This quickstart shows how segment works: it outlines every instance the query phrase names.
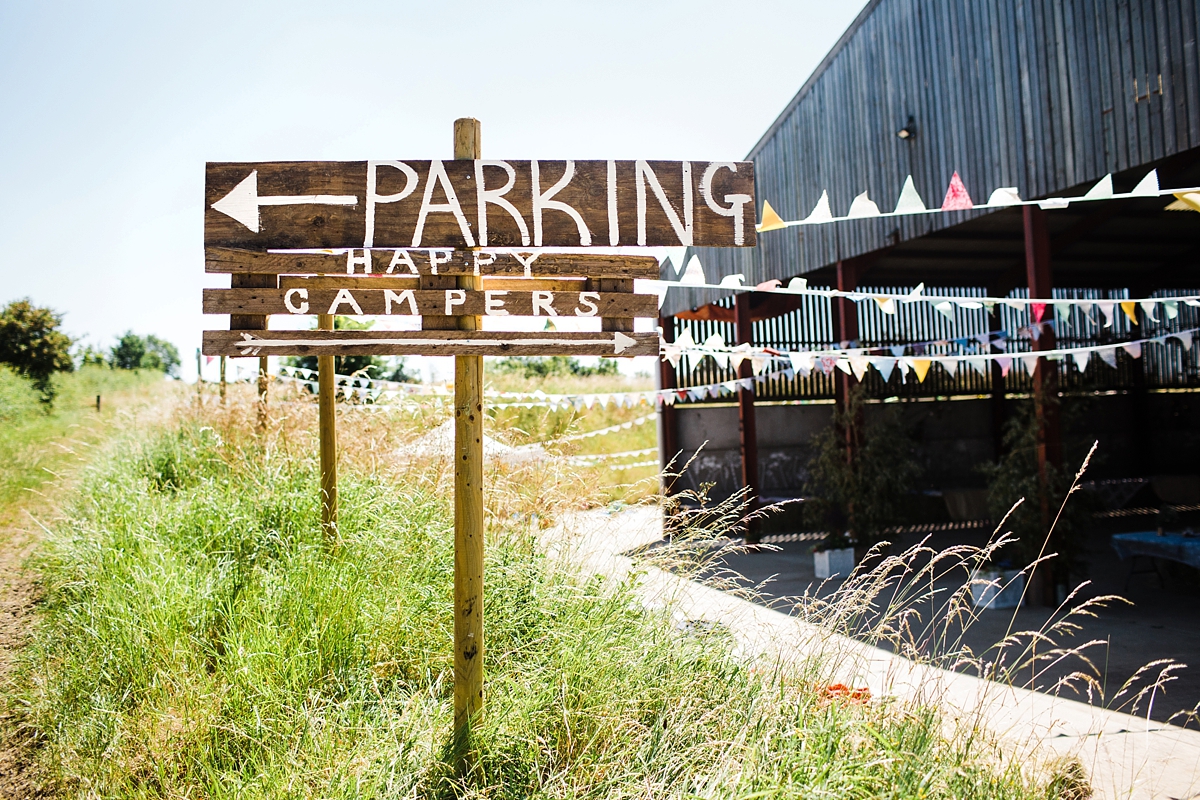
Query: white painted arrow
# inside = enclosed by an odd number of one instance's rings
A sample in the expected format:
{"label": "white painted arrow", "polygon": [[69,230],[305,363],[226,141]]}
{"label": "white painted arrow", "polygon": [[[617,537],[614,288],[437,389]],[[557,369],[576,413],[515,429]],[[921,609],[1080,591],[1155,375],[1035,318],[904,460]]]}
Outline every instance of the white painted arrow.
{"label": "white painted arrow", "polygon": [[324,195],[272,196],[262,197],[258,196],[257,177],[257,170],[253,170],[250,174],[221,199],[212,204],[211,208],[230,217],[257,234],[260,230],[260,219],[259,210],[261,206],[315,204],[352,206],[357,205],[358,197],[353,195]]}
{"label": "white painted arrow", "polygon": [[584,339],[568,339],[556,338],[507,340],[462,338],[456,339],[423,338],[415,339],[396,338],[330,339],[287,339],[283,340],[259,339],[248,333],[242,332],[243,341],[236,345],[247,355],[258,355],[262,348],[278,347],[313,346],[317,347],[346,346],[389,345],[407,347],[416,347],[432,345],[449,345],[462,347],[508,345],[513,347],[532,346],[583,346],[599,344],[611,344],[616,355],[636,344],[636,340],[620,332],[613,332],[612,338]]}

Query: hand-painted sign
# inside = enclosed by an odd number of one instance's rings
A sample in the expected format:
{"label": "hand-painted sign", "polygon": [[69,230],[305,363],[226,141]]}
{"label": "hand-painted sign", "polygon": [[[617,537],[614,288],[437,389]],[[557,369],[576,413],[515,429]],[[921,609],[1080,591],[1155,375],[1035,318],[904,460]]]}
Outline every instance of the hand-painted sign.
{"label": "hand-painted sign", "polygon": [[496,356],[519,355],[584,355],[619,356],[657,355],[659,351],[659,333],[608,331],[586,333],[570,332],[495,332],[450,330],[405,331],[205,331],[203,337],[203,353],[213,355],[244,356],[286,355],[459,355]]}
{"label": "hand-painted sign", "polygon": [[520,248],[636,245],[641,246],[755,246],[754,176],[752,162],[585,161],[500,161],[466,160],[331,162],[208,163],[206,171],[205,246],[253,250],[319,248]]}

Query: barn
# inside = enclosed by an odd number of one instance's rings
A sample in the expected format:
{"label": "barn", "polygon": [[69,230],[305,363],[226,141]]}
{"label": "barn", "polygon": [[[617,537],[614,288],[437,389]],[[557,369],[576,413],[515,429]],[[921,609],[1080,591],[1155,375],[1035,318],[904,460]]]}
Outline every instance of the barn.
{"label": "barn", "polygon": [[[1167,210],[1170,196],[1130,197],[1087,203],[1056,199],[1081,196],[1107,178],[1118,196],[1140,185],[1152,169],[1161,188],[1200,186],[1200,12],[1192,0],[871,0],[751,150],[760,218],[766,202],[784,220],[802,220],[824,203],[839,217],[864,195],[887,212],[908,182],[927,206],[938,208],[949,193],[964,192],[979,206],[1000,189],[1043,204],[763,229],[755,249],[695,249],[662,265],[663,280],[677,280],[684,264],[699,263],[710,285],[737,274],[749,285],[804,278],[809,286],[860,292],[867,300],[684,288],[670,290],[660,312],[664,337],[744,343],[786,351],[887,348],[893,352],[966,353],[982,346],[1014,354],[1148,339],[1200,327],[1200,309],[1181,303],[1172,317],[1139,306],[1109,319],[1088,303],[1066,305],[1043,326],[1028,307],[988,306],[942,314],[924,304],[908,304],[891,314],[869,299],[871,292],[907,293],[917,288],[955,296],[1074,299],[1107,303],[1200,294],[1200,212]],[[671,487],[676,490],[707,485],[720,497],[745,487],[762,500],[802,497],[812,441],[857,388],[871,409],[899,402],[918,439],[926,523],[985,524],[987,483],[980,468],[1004,454],[1006,426],[1023,403],[1035,407],[1038,464],[1077,464],[1093,440],[1100,445],[1087,477],[1110,516],[1128,518],[1164,504],[1200,508],[1200,360],[1184,336],[1144,348],[1139,358],[1122,349],[1112,363],[1042,357],[1032,374],[991,363],[987,369],[932,370],[919,381],[897,372],[771,372],[730,394],[688,390],[755,375],[748,359],[736,368],[694,356],[661,365],[661,387],[678,389],[679,402],[661,408],[660,449],[664,465],[678,454],[698,453]]]}

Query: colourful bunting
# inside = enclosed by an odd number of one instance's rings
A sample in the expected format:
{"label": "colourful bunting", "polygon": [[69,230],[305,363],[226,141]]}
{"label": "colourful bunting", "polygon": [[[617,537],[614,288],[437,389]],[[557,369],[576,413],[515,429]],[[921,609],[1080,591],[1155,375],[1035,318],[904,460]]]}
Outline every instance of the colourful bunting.
{"label": "colourful bunting", "polygon": [[952,176],[941,209],[942,211],[965,210],[973,209],[974,205],[965,186],[956,170]]}

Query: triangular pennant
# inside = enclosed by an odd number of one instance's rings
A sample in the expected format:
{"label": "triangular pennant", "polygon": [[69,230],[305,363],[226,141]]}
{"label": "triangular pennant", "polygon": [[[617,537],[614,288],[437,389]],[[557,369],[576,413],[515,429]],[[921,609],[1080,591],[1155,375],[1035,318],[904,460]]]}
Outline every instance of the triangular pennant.
{"label": "triangular pennant", "polygon": [[1120,306],[1131,324],[1137,325],[1136,308],[1136,303],[1132,301],[1120,302]]}
{"label": "triangular pennant", "polygon": [[692,255],[688,262],[687,267],[679,281],[680,284],[695,285],[705,285],[707,281],[705,274],[697,255]]}
{"label": "triangular pennant", "polygon": [[848,360],[853,374],[859,381],[863,380],[870,365],[870,359],[862,355],[858,356],[851,356]]}
{"label": "triangular pennant", "polygon": [[1030,308],[1035,322],[1040,323],[1044,315],[1047,303],[1035,302],[1030,304]]}
{"label": "triangular pennant", "polygon": [[735,274],[727,275],[723,277],[718,285],[722,287],[733,288],[740,288],[743,286],[744,278],[744,273],[737,273]]}
{"label": "triangular pennant", "polygon": [[1132,358],[1141,358],[1142,346],[1141,342],[1136,341],[1134,342],[1129,342],[1122,345],[1122,347]]}
{"label": "triangular pennant", "polygon": [[852,374],[852,369],[848,358],[835,358],[835,366],[847,374]]}
{"label": "triangular pennant", "polygon": [[896,315],[895,299],[890,297],[877,297],[874,298],[882,312],[889,315]]}
{"label": "triangular pennant", "polygon": [[1105,363],[1112,368],[1117,368],[1117,357],[1115,348],[1105,348],[1100,350],[1096,351],[1097,356]]}
{"label": "triangular pennant", "polygon": [[1200,212],[1200,192],[1184,192],[1182,193],[1174,193],[1176,200],[1166,206],[1164,210],[1175,211],[1195,211]]}
{"label": "triangular pennant", "polygon": [[796,277],[789,280],[786,291],[793,292],[802,292],[807,290],[807,279],[799,277]]}
{"label": "triangular pennant", "polygon": [[955,321],[954,305],[951,301],[942,301],[934,305],[934,309],[952,321]]}
{"label": "triangular pennant", "polygon": [[1072,303],[1068,302],[1054,302],[1055,316],[1059,319],[1065,322],[1069,320],[1072,309]]}
{"label": "triangular pennant", "polygon": [[770,203],[764,200],[761,223],[755,228],[758,233],[780,229],[787,227],[786,223],[771,206]]}
{"label": "triangular pennant", "polygon": [[897,202],[894,213],[899,214],[904,214],[921,213],[927,211],[926,207],[914,186],[912,177],[910,174],[906,178]]}
{"label": "triangular pennant", "polygon": [[992,206],[1007,206],[1018,205],[1023,202],[1016,187],[1001,187],[993,191],[989,198],[987,205]]}
{"label": "triangular pennant", "polygon": [[968,210],[975,207],[966,188],[956,170],[952,176],[941,209],[945,211],[960,210]]}
{"label": "triangular pennant", "polygon": [[799,372],[806,377],[811,373],[815,357],[812,353],[794,352],[790,352],[788,356],[793,369]]}
{"label": "triangular pennant", "polygon": [[1036,354],[1031,354],[1018,357],[1020,362],[1027,373],[1032,376],[1035,372],[1039,356]]}
{"label": "triangular pennant", "polygon": [[951,377],[954,377],[957,373],[960,362],[958,359],[946,358],[938,361]]}
{"label": "triangular pennant", "polygon": [[1154,316],[1155,306],[1156,305],[1155,301],[1149,300],[1142,300],[1140,305],[1145,315],[1153,322],[1158,322],[1158,319]]}
{"label": "triangular pennant", "polygon": [[1183,331],[1171,335],[1172,337],[1178,339],[1181,345],[1185,351],[1190,350],[1193,335],[1191,331]]}
{"label": "triangular pennant", "polygon": [[869,198],[868,192],[864,191],[854,199],[847,214],[847,218],[855,218],[874,217],[880,215],[880,211],[876,203]]}
{"label": "triangular pennant", "polygon": [[1074,363],[1077,369],[1081,373],[1085,371],[1092,355],[1092,351],[1088,350],[1078,350],[1072,354]]}
{"label": "triangular pennant", "polygon": [[1172,300],[1163,300],[1162,303],[1167,320],[1173,320],[1177,318],[1179,313],[1178,306],[1178,301]]}
{"label": "triangular pennant", "polygon": [[838,360],[836,356],[828,355],[824,355],[819,358],[818,364],[821,370],[825,375],[830,375],[836,367],[838,363]]}
{"label": "triangular pennant", "polygon": [[885,357],[873,357],[869,359],[870,364],[879,372],[884,383],[888,382],[896,364],[896,359]]}
{"label": "triangular pennant", "polygon": [[674,272],[677,276],[684,268],[687,248],[684,245],[679,247],[668,248],[667,259],[671,264]]}
{"label": "triangular pennant", "polygon": [[1000,365],[1003,378],[1008,376],[1013,363],[1013,358],[1007,356],[997,357],[996,362]]}
{"label": "triangular pennant", "polygon": [[1133,196],[1158,196],[1160,192],[1157,169],[1150,171],[1135,187],[1129,194]]}
{"label": "triangular pennant", "polygon": [[1110,198],[1114,195],[1111,172],[1097,182],[1083,197],[1084,200],[1097,200]]}
{"label": "triangular pennant", "polygon": [[821,196],[810,215],[802,221],[806,224],[811,224],[825,222],[832,220],[833,218],[830,208],[827,191],[823,191]]}
{"label": "triangular pennant", "polygon": [[987,377],[989,370],[989,360],[982,358],[972,358],[966,359],[966,363],[976,372],[982,376]]}
{"label": "triangular pennant", "polygon": [[890,350],[894,356],[899,357],[903,356],[907,345],[895,345],[890,348]]}
{"label": "triangular pennant", "polygon": [[909,359],[908,363],[916,374],[919,382],[923,382],[929,370],[932,363],[930,359]]}

